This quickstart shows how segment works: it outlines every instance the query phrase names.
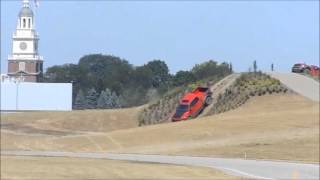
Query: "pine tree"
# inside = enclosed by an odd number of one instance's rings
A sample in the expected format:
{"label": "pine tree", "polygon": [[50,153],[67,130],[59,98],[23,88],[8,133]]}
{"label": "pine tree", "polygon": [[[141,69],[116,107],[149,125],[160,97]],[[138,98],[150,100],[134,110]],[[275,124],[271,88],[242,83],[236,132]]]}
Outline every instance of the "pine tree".
{"label": "pine tree", "polygon": [[87,109],[94,109],[98,106],[97,105],[98,94],[94,88],[93,88],[89,90],[86,97],[87,103]]}
{"label": "pine tree", "polygon": [[113,93],[111,93],[111,92],[108,88],[104,91],[102,91],[97,101],[97,107],[103,109],[109,109],[113,108],[115,103],[114,102]]}
{"label": "pine tree", "polygon": [[86,99],[82,90],[79,90],[79,91],[76,97],[74,105],[74,109],[78,109],[81,110],[86,108],[87,107],[87,103]]}
{"label": "pine tree", "polygon": [[107,96],[106,97],[106,92],[104,91],[103,90],[100,94],[100,95],[97,101],[97,108],[103,109],[106,108],[106,102],[105,104],[106,100]]}
{"label": "pine tree", "polygon": [[120,108],[121,107],[120,103],[120,99],[117,95],[116,93],[112,92],[111,96],[111,100],[112,104],[111,108]]}
{"label": "pine tree", "polygon": [[110,89],[107,88],[105,91],[105,97],[106,95],[105,100],[105,108],[110,109],[112,108],[113,102],[112,98],[112,94],[110,90]]}

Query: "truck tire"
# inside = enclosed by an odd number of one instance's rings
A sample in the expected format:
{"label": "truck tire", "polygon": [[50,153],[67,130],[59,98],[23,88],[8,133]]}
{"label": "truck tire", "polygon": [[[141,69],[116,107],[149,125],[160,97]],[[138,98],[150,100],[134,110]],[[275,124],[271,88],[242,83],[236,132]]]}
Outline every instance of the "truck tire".
{"label": "truck tire", "polygon": [[207,106],[211,104],[213,100],[214,99],[210,96],[207,96],[205,100],[205,105]]}

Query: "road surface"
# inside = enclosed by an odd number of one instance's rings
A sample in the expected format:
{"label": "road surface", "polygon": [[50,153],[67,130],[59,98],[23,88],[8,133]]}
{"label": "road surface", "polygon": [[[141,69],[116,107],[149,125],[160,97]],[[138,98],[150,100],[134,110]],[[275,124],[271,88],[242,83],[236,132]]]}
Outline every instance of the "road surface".
{"label": "road surface", "polygon": [[295,163],[275,161],[253,160],[235,159],[202,157],[180,156],[155,155],[123,154],[101,153],[85,153],[63,152],[37,151],[1,151],[1,155],[28,156],[57,157],[67,157],[90,158],[122,160],[145,162],[160,163],[172,164],[181,165],[187,165],[207,167],[218,169],[232,175],[245,177],[249,178],[260,179],[319,179],[319,164],[309,164]]}
{"label": "road surface", "polygon": [[301,95],[302,95],[314,101],[318,101],[319,103],[319,82],[306,76],[295,73],[284,73],[272,72],[267,73],[269,74],[274,78],[278,79],[285,85],[289,88]]}

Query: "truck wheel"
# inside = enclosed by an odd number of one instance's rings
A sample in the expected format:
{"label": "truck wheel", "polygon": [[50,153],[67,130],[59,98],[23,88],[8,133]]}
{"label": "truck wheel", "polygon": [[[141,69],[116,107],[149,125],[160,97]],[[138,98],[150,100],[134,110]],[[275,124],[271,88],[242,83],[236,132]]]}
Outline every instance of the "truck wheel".
{"label": "truck wheel", "polygon": [[207,98],[206,96],[205,102],[206,107],[207,106],[211,104],[213,100],[212,97],[208,96]]}

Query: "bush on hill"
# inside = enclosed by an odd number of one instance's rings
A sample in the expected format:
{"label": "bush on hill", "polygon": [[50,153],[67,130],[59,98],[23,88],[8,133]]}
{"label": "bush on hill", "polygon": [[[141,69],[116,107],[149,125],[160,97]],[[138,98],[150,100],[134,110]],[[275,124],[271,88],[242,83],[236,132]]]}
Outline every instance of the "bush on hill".
{"label": "bush on hill", "polygon": [[161,98],[153,102],[152,102],[140,112],[139,117],[139,126],[145,125],[156,124],[168,121],[171,117],[175,111],[175,110],[178,105],[179,101],[185,93],[189,92],[195,89],[196,87],[201,86],[210,86],[214,84],[223,78],[225,76],[211,76],[213,77],[208,77],[203,80],[194,82],[180,87],[175,88],[172,90],[168,92]]}
{"label": "bush on hill", "polygon": [[279,80],[272,78],[268,75],[264,74],[260,72],[254,73],[244,73],[236,80],[234,84],[229,87],[224,93],[219,95],[215,103],[210,111],[208,115],[216,114],[228,111],[236,108],[244,104],[250,97],[259,96],[276,93],[287,93],[288,89],[283,85],[281,84]]}

